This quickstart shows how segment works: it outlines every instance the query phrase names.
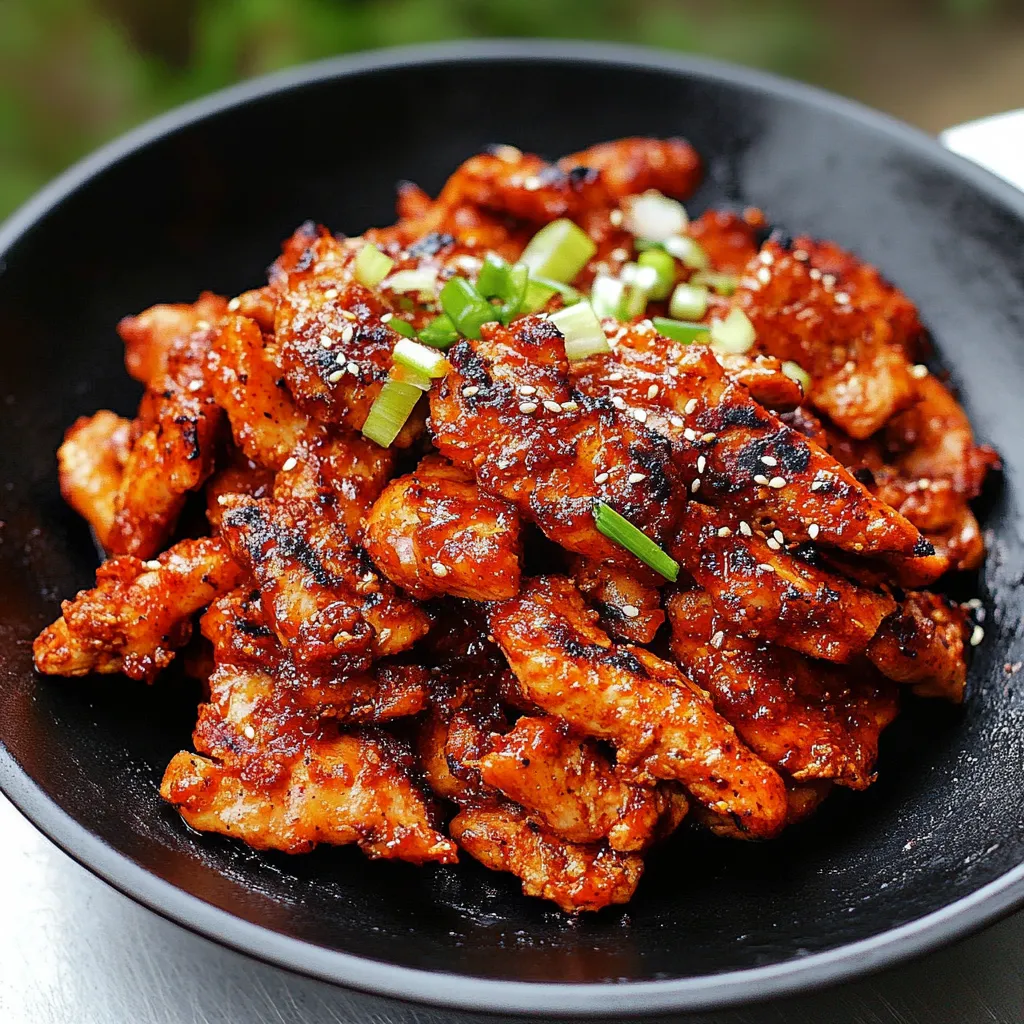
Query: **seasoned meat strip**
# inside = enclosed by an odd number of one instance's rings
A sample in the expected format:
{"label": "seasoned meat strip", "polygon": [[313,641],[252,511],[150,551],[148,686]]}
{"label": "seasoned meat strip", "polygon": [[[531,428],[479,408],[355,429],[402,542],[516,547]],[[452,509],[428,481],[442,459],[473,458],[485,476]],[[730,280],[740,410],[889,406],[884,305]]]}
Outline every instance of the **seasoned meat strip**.
{"label": "seasoned meat strip", "polygon": [[624,417],[605,399],[589,401],[570,388],[563,339],[554,324],[537,317],[525,317],[507,329],[496,324],[484,325],[482,341],[458,341],[447,353],[453,369],[431,393],[431,428],[436,447],[455,463],[472,470],[480,487],[514,504],[524,517],[536,523],[550,539],[579,554],[628,566],[637,564],[631,555],[596,531],[593,517],[594,501],[603,500],[656,541],[670,534],[686,496],[678,481],[669,445],[632,418]]}
{"label": "seasoned meat strip", "polygon": [[350,546],[333,516],[319,504],[310,501],[258,499],[236,496],[222,518],[221,531],[236,557],[252,574],[260,589],[268,623],[297,662],[307,666],[343,665],[351,671],[367,667],[371,659],[403,652],[430,629],[428,616],[410,600],[399,595],[388,581],[379,577],[365,555]]}
{"label": "seasoned meat strip", "polygon": [[419,599],[448,595],[481,601],[498,600],[513,596],[519,588],[521,545],[519,515],[510,503],[480,491],[469,475],[431,456],[422,461],[415,472],[392,481],[367,514],[365,547],[377,567],[391,581]]}
{"label": "seasoned meat strip", "polygon": [[491,630],[528,698],[549,713],[563,718],[578,732],[614,743],[620,765],[631,769],[639,780],[675,780],[683,784],[699,802],[729,815],[752,837],[767,838],[784,826],[786,810],[785,788],[779,776],[746,748],[728,723],[715,712],[707,693],[696,688],[672,666],[639,647],[615,646],[595,624],[596,614],[587,609],[579,593],[566,578],[544,577],[527,582],[519,597],[494,606],[490,614]]}
{"label": "seasoned meat strip", "polygon": [[96,588],[80,592],[73,601],[62,602],[62,616],[36,638],[33,648],[37,670],[48,675],[81,676],[91,673],[123,673],[129,677],[150,682],[173,659],[175,649],[184,645],[191,633],[191,616],[218,596],[236,586],[242,571],[220,538],[181,541],[153,561],[144,562],[129,555],[111,559],[98,568]]}
{"label": "seasoned meat strip", "polygon": [[328,725],[321,735],[311,740],[275,785],[264,788],[246,781],[239,769],[217,764],[202,756],[183,751],[173,756],[161,784],[161,796],[174,805],[191,828],[237,837],[256,849],[275,849],[290,853],[306,853],[322,842],[337,845],[355,843],[370,858],[402,859],[419,864],[428,862],[453,863],[458,859],[455,845],[433,827],[427,805],[408,774],[409,756],[394,737],[370,729],[337,735]]}
{"label": "seasoned meat strip", "polygon": [[695,590],[670,596],[667,606],[672,630],[672,653],[689,676],[711,693],[716,710],[734,726],[742,739],[764,760],[794,780],[829,779],[854,788],[865,788],[873,782],[880,731],[895,718],[898,708],[896,688],[866,666],[839,667],[812,660],[788,649],[736,636],[729,621],[719,615],[707,593]]}
{"label": "seasoned meat strip", "polygon": [[688,803],[683,793],[667,784],[652,788],[630,783],[619,777],[592,740],[573,735],[566,724],[555,718],[523,716],[510,732],[492,737],[492,749],[479,760],[482,781],[525,808],[554,833],[573,842],[586,843],[606,839],[613,850],[638,851],[648,847],[653,840],[673,830],[686,814]]}
{"label": "seasoned meat strip", "polygon": [[600,614],[601,625],[613,638],[640,644],[651,643],[665,620],[659,588],[664,582],[663,577],[641,565],[632,570],[608,562],[597,562],[578,556],[569,556],[569,571],[578,588],[594,605]]}
{"label": "seasoned meat strip", "polygon": [[107,410],[101,410],[90,417],[80,417],[65,433],[64,440],[57,453],[61,493],[65,501],[88,522],[100,544],[107,549],[115,515],[115,507],[130,449],[131,422]]}
{"label": "seasoned meat strip", "polygon": [[805,559],[783,549],[777,538],[760,536],[744,521],[738,522],[695,501],[690,504],[671,552],[709,595],[717,610],[744,636],[761,637],[800,652],[831,661],[846,662],[867,647],[883,619],[895,609],[895,602],[887,595],[871,591],[814,564],[811,551]]}

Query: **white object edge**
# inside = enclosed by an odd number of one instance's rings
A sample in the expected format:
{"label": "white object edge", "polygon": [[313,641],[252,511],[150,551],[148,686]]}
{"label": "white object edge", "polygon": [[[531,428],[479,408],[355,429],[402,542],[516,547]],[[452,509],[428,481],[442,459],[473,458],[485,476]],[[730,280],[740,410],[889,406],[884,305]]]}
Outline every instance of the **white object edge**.
{"label": "white object edge", "polygon": [[942,144],[952,151],[984,167],[1013,185],[1024,190],[1024,109],[990,116],[950,128],[940,134],[939,139]]}

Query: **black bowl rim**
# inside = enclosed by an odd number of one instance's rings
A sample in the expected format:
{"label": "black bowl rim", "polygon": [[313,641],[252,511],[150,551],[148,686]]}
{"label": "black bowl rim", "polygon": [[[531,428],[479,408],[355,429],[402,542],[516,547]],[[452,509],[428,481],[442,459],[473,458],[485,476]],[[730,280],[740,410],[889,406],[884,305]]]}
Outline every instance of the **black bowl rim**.
{"label": "black bowl rim", "polygon": [[[962,938],[1024,905],[1024,864],[1020,864],[973,893],[919,919],[864,940],[775,965],[680,979],[616,983],[513,982],[402,967],[326,949],[255,925],[207,903],[150,873],[88,831],[43,791],[0,742],[0,789],[34,825],[72,858],[124,894],[158,914],[206,938],[290,971],[377,995],[457,1009],[495,1013],[546,1014],[566,1017],[640,1015],[723,1008],[820,988],[888,967]],[[681,74],[744,87],[832,112],[898,141],[1007,208],[1010,214],[1024,221],[1024,194],[998,177],[941,147],[932,137],[889,116],[823,90],[763,72],[705,58],[636,46],[585,42],[494,40],[460,41],[389,48],[323,60],[255,78],[193,101],[147,122],[93,152],[49,183],[0,225],[0,274],[5,268],[5,256],[25,233],[94,177],[133,152],[185,126],[237,106],[314,82],[392,69],[450,62],[476,63],[492,59],[600,64]]]}

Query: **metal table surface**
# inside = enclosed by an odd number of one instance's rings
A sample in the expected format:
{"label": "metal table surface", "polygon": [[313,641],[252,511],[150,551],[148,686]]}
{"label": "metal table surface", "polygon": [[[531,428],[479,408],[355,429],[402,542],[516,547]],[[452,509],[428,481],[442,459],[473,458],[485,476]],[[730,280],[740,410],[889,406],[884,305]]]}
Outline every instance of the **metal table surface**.
{"label": "metal table surface", "polygon": [[[80,867],[33,828],[5,798],[0,800],[0,1024],[365,1024],[439,1024],[452,1018],[449,1014],[348,992],[259,963],[194,935],[128,900]],[[1024,915],[1023,911],[965,941],[888,972],[810,995],[760,1006],[683,1018],[690,1024],[1024,1024]],[[1024,187],[1024,110],[949,130],[942,138],[946,145]],[[460,1014],[461,1022],[488,1020]]]}

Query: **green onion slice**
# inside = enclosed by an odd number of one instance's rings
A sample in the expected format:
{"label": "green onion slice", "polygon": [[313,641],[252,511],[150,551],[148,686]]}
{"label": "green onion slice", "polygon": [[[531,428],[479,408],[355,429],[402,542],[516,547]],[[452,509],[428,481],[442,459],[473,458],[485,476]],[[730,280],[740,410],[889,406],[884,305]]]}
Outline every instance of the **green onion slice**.
{"label": "green onion slice", "polygon": [[581,295],[576,289],[564,283],[540,276],[531,275],[528,281],[522,309],[526,313],[532,313],[543,309],[555,294],[561,295],[564,303],[569,305],[580,301]]}
{"label": "green onion slice", "polygon": [[688,283],[679,283],[672,292],[669,304],[669,313],[671,317],[682,320],[699,320],[705,316],[708,306],[708,291],[705,287]]}
{"label": "green onion slice", "polygon": [[389,447],[397,437],[423,393],[423,389],[405,381],[392,378],[387,380],[370,409],[362,428],[362,434],[382,447]]}
{"label": "green onion slice", "polygon": [[670,339],[686,344],[696,342],[706,344],[710,342],[710,329],[707,324],[660,317],[654,317],[651,322],[658,333]]}
{"label": "green onion slice", "polygon": [[412,338],[416,337],[416,330],[409,322],[397,317],[393,317],[387,324],[392,330],[406,338]]}
{"label": "green onion slice", "polygon": [[545,225],[528,243],[519,260],[526,266],[533,277],[544,277],[563,282],[571,282],[598,250],[596,244],[583,230],[570,220],[563,218]]}
{"label": "green onion slice", "polygon": [[510,265],[500,257],[492,253],[488,253],[479,274],[476,285],[476,290],[484,299],[499,299],[501,303],[497,309],[498,319],[506,325],[521,312],[529,281],[529,269],[522,263]]}
{"label": "green onion slice", "polygon": [[440,351],[403,337],[395,345],[392,353],[395,363],[408,369],[417,371],[431,378],[443,377],[450,368],[448,361]]}
{"label": "green onion slice", "polygon": [[689,236],[681,236],[668,239],[663,243],[664,249],[671,255],[680,260],[686,267],[696,270],[703,270],[710,267],[710,260],[705,250],[699,243]]}
{"label": "green onion slice", "polygon": [[418,333],[418,340],[424,344],[436,349],[447,350],[459,337],[459,333],[450,317],[444,313],[429,321]]}
{"label": "green onion slice", "polygon": [[649,289],[650,298],[657,300],[664,300],[671,294],[676,274],[676,266],[674,258],[664,249],[654,248],[640,253],[637,260],[637,265],[641,268],[653,271],[653,280],[652,285]]}
{"label": "green onion slice", "polygon": [[706,270],[700,270],[691,277],[690,283],[697,285],[705,285],[721,295],[730,296],[735,292],[739,284],[739,279],[734,275]]}
{"label": "green onion slice", "polygon": [[593,506],[593,512],[596,528],[604,535],[628,550],[648,566],[672,582],[677,581],[679,570],[679,563],[670,556],[645,534],[604,502],[596,501]]}
{"label": "green onion slice", "polygon": [[756,330],[746,314],[738,308],[733,308],[724,320],[713,319],[710,328],[711,341],[712,347],[722,352],[734,354],[741,354],[751,350],[756,340]]}
{"label": "green onion slice", "polygon": [[498,320],[498,311],[478,293],[466,279],[459,277],[452,277],[444,286],[440,295],[441,306],[459,332],[468,338],[479,339],[481,325]]}
{"label": "green onion slice", "polygon": [[600,318],[606,317],[621,318],[625,298],[626,286],[622,280],[605,275],[600,275],[594,278],[590,299],[591,306],[596,316]]}
{"label": "green onion slice", "polygon": [[783,373],[798,383],[805,395],[810,389],[812,380],[810,374],[799,364],[793,361],[782,361],[781,368]]}
{"label": "green onion slice", "polygon": [[556,326],[565,338],[565,349],[568,360],[574,362],[595,354],[611,352],[611,348],[600,321],[589,303],[584,301],[571,306],[550,315],[548,319]]}
{"label": "green onion slice", "polygon": [[397,272],[382,282],[383,287],[395,293],[409,293],[416,292],[422,297],[433,298],[437,283],[437,269],[424,267],[420,268],[402,270]]}
{"label": "green onion slice", "polygon": [[367,242],[357,255],[354,265],[354,274],[357,281],[366,288],[374,288],[389,274],[394,265],[395,261],[382,252],[378,247]]}
{"label": "green onion slice", "polygon": [[663,242],[671,237],[680,235],[688,228],[689,221],[686,211],[682,204],[655,190],[650,190],[642,194],[623,199],[624,225],[629,232],[637,237],[656,242]]}
{"label": "green onion slice", "polygon": [[390,370],[390,379],[409,384],[424,392],[429,391],[433,383],[433,378],[424,373],[395,363]]}

